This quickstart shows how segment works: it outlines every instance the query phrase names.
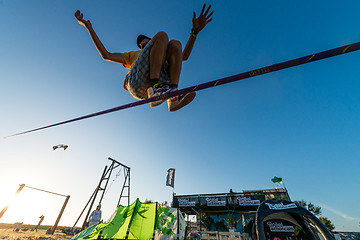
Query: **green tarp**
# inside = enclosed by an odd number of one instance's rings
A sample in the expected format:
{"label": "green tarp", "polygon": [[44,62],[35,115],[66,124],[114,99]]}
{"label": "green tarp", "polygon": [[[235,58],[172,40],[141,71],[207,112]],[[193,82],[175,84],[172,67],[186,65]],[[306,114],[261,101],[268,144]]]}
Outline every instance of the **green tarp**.
{"label": "green tarp", "polygon": [[156,240],[175,239],[183,239],[185,232],[185,222],[183,216],[179,213],[177,209],[161,205],[157,203],[142,203],[137,199],[134,203],[129,206],[118,206],[116,213],[108,223],[101,223],[95,226],[93,226],[77,234],[73,239],[128,239],[152,239]]}

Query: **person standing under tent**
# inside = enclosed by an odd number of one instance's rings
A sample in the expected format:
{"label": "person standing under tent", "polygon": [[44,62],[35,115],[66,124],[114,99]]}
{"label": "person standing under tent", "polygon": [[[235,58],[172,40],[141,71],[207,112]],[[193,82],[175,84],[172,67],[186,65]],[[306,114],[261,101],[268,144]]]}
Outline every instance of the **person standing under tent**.
{"label": "person standing under tent", "polygon": [[90,227],[94,225],[99,224],[101,220],[102,212],[100,209],[101,209],[101,205],[99,204],[94,211],[90,214],[89,219],[89,227]]}
{"label": "person standing under tent", "polygon": [[[207,9],[205,3],[198,18],[195,12],[193,13],[192,24],[192,29],[187,43],[183,51],[181,43],[176,40],[169,41],[168,36],[165,32],[161,31],[151,38],[144,35],[139,35],[137,39],[137,45],[141,50],[122,53],[112,53],[107,51],[95,32],[90,21],[83,18],[83,14],[78,9],[75,13],[75,17],[79,23],[87,29],[97,49],[104,60],[122,64],[126,68],[130,69],[124,81],[124,89],[128,91],[135,99],[146,99],[152,97],[159,96],[177,90],[182,66],[182,62],[187,60],[191,52],[198,34],[208,23],[212,21],[212,17],[213,12],[209,13],[211,6],[210,4]],[[176,96],[169,99],[161,99],[150,103],[151,108],[157,106],[167,100],[169,111],[176,111],[190,103],[196,97],[196,92],[189,93]]]}

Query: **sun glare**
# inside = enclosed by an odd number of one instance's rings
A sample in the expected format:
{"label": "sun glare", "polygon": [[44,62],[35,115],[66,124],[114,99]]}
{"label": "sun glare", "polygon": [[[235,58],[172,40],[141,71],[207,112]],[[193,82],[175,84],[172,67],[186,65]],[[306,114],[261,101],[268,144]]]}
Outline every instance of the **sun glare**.
{"label": "sun glare", "polygon": [[38,218],[45,212],[44,206],[45,208],[44,199],[39,197],[39,193],[29,190],[31,189],[24,188],[16,197],[15,194],[16,190],[7,198],[8,202],[2,205],[4,206],[8,205],[9,206],[7,210],[2,217],[1,222],[13,223],[16,222],[24,222],[24,224],[35,224],[38,222]]}
{"label": "sun glare", "polygon": [[4,197],[1,198],[0,205],[1,211],[5,206],[9,206],[0,221],[1,222],[9,223],[22,222],[25,224],[37,224],[41,215],[45,215],[45,219],[44,223],[48,222],[51,223],[56,220],[56,215],[58,212],[64,199],[42,192],[32,189],[25,187],[16,195],[14,194],[19,187],[19,185],[11,189],[7,189],[2,191]]}

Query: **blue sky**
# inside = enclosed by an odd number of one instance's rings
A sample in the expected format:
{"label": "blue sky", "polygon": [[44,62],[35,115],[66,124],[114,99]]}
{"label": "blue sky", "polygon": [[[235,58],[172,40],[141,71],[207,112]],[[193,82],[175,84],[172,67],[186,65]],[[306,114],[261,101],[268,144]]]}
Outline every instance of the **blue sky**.
{"label": "blue sky", "polygon": [[[359,184],[359,143],[360,137],[359,118],[360,114],[359,99],[360,53],[355,52],[201,91],[191,105],[174,113],[169,113],[166,104],[153,108],[145,105],[0,141],[0,183],[2,207],[22,183],[34,187],[71,196],[60,225],[72,225],[94,190],[109,156],[131,168],[131,200],[171,201],[172,189],[164,185],[168,168],[176,168],[175,193],[180,194],[213,193],[227,192],[231,187],[235,191],[273,188],[277,186],[270,181],[275,175],[283,178],[292,199],[310,201],[322,207],[324,215],[334,223],[337,230],[360,231]],[[121,65],[103,61],[94,46],[86,30],[72,16],[77,9],[83,11],[85,19],[90,19],[96,32],[108,50],[112,52],[136,51],[136,36],[141,33],[151,36],[160,31],[166,31],[171,39],[179,39],[185,47],[191,27],[192,11],[200,12],[203,2],[186,0],[182,1],[44,1],[1,0],[0,4],[1,54],[0,60],[1,98],[0,104],[1,114],[0,137],[9,135],[125,104],[135,100],[121,87],[127,71]],[[228,1],[206,2],[213,5],[214,19],[199,35],[189,60],[183,64],[179,87],[187,87],[318,52],[360,41],[358,1],[347,1],[341,4],[336,1]],[[64,200],[60,197],[24,189],[0,221],[5,222],[22,221],[35,224],[41,214],[45,215],[44,224],[53,224]],[[103,204],[104,220],[114,211],[122,185],[120,176],[108,191]],[[51,147],[61,143],[67,144],[69,149],[53,151]]]}

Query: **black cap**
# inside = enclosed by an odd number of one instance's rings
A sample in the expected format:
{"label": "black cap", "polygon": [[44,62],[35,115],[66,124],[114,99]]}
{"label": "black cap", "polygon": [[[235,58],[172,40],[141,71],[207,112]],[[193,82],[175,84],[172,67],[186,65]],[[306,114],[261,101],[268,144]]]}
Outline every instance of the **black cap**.
{"label": "black cap", "polygon": [[151,40],[152,39],[146,36],[141,34],[137,37],[137,45],[141,50],[141,48],[140,44],[142,40],[147,39]]}

